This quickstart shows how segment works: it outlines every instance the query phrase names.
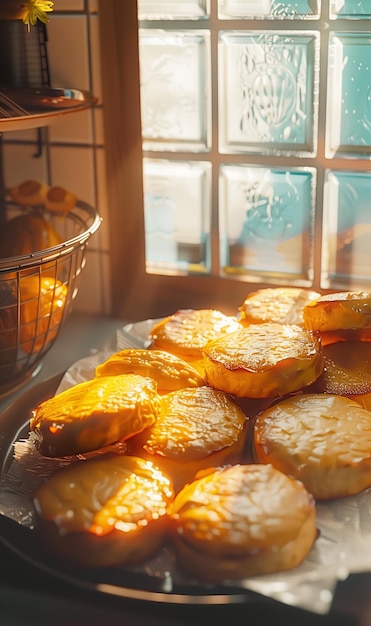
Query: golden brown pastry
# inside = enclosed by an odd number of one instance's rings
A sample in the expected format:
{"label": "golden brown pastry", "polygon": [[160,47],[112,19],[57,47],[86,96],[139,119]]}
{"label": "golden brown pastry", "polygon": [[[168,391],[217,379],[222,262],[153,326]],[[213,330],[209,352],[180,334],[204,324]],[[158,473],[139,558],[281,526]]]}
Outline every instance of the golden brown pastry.
{"label": "golden brown pastry", "polygon": [[130,349],[125,349],[111,355],[106,361],[96,367],[96,376],[101,376],[114,375],[126,373],[133,373],[153,378],[157,384],[157,389],[159,393],[165,393],[187,387],[197,387],[205,384],[204,380],[197,370],[184,360],[168,352],[160,350]]}
{"label": "golden brown pastry", "polygon": [[320,332],[341,331],[349,329],[360,329],[371,328],[371,292],[355,291],[349,291],[347,292],[340,292],[323,295],[317,300],[307,304],[304,308],[303,312],[305,328]]}
{"label": "golden brown pastry", "polygon": [[236,332],[218,338],[206,344],[203,349],[206,382],[216,388],[239,397],[259,398],[278,397],[297,391],[314,382],[321,375],[323,367],[321,342],[313,333],[295,325],[268,323],[242,327]]}
{"label": "golden brown pastry", "polygon": [[155,380],[134,374],[121,374],[123,375],[101,377],[80,383],[44,401],[34,409],[30,423],[30,429],[38,434],[38,447],[41,454],[51,457],[67,456],[95,450],[128,438],[140,432],[153,424],[160,410],[160,398],[157,393]]}
{"label": "golden brown pastry", "polygon": [[93,459],[76,462],[53,474],[34,494],[34,501],[39,520],[38,529],[50,553],[71,564],[82,567],[96,567],[140,563],[149,557],[159,548],[168,532],[168,508],[174,496],[171,480],[149,461],[128,456],[104,455]]}
{"label": "golden brown pastry", "polygon": [[127,441],[129,453],[151,459],[167,474],[172,478],[176,491],[187,482],[191,480],[199,470],[211,466],[238,463],[242,460],[245,450],[248,427],[248,421],[244,413],[228,395],[221,391],[206,386],[179,390],[167,394],[161,397],[161,409],[154,424],[137,436]]}
{"label": "golden brown pastry", "polygon": [[269,465],[237,465],[232,467],[215,470],[184,487],[176,496],[171,511],[173,529],[172,536],[178,562],[190,574],[198,578],[213,582],[284,571],[299,565],[309,553],[317,537],[315,501],[301,483],[285,475]]}
{"label": "golden brown pastry", "polygon": [[49,187],[45,184],[35,180],[27,180],[17,185],[12,187],[7,190],[8,196],[15,202],[23,206],[34,206],[43,205],[48,188]]}
{"label": "golden brown pastry", "polygon": [[302,481],[309,492],[317,499],[330,499],[355,494],[371,486],[371,414],[351,399],[335,394],[300,394],[281,401],[258,415],[254,425],[254,443],[256,455],[259,462],[273,465],[281,471]]}
{"label": "golden brown pastry", "polygon": [[168,351],[191,363],[203,375],[203,363],[202,348],[208,341],[221,335],[228,334],[239,328],[240,326],[236,318],[232,316],[227,316],[218,310],[210,309],[187,309],[178,311],[154,325],[150,332],[150,337],[152,341],[151,348]]}
{"label": "golden brown pastry", "polygon": [[266,323],[271,322],[285,324],[294,324],[300,326],[304,326],[303,311],[304,306],[308,303],[319,298],[320,294],[315,291],[307,289],[291,287],[279,287],[275,288],[267,288],[258,290],[247,295],[239,310],[241,314],[240,322],[244,325]]}
{"label": "golden brown pastry", "polygon": [[77,198],[75,194],[67,190],[60,186],[50,186],[45,195],[44,204],[45,208],[53,212],[59,212],[63,213],[67,212],[71,210],[76,206]]}

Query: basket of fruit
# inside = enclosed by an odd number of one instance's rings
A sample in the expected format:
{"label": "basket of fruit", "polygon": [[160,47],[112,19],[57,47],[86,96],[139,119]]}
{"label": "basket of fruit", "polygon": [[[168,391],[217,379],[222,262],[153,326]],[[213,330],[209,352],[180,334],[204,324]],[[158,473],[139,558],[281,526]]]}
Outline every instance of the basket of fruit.
{"label": "basket of fruit", "polygon": [[85,250],[90,237],[99,227],[101,219],[95,209],[83,202],[77,200],[74,194],[60,187],[45,185],[36,181],[27,181],[8,190],[3,206],[0,234],[0,395],[14,389],[39,371],[43,357],[53,344],[77,294],[82,270],[85,264]]}

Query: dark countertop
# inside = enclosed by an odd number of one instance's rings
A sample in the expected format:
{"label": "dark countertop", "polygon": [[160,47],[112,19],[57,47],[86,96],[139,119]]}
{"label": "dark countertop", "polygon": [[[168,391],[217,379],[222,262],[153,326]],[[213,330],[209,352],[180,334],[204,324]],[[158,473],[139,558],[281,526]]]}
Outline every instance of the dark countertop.
{"label": "dark countertop", "polygon": [[[81,588],[52,575],[29,562],[1,541],[0,546],[0,626],[61,626],[100,625],[105,622],[111,626],[121,625],[132,626],[180,626],[203,625],[207,623],[246,624],[253,626],[269,626],[273,623],[280,625],[294,623],[303,626],[371,626],[371,574],[355,575],[338,584],[332,608],[328,615],[319,615],[256,596],[250,596],[246,603],[223,605],[208,605],[166,604],[162,602],[149,602],[117,597]],[[120,320],[77,314],[72,314],[65,324],[52,348],[46,356],[41,370],[38,375],[14,393],[0,399],[0,414],[16,400],[24,397],[26,392],[57,374],[62,374],[72,363],[100,349],[114,338],[115,331],[126,323]]]}

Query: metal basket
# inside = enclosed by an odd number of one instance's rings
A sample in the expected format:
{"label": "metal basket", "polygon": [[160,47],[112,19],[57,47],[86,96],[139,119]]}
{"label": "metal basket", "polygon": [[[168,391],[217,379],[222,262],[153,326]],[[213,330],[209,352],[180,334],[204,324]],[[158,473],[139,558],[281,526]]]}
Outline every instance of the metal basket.
{"label": "metal basket", "polygon": [[[0,258],[0,396],[23,384],[30,377],[37,374],[41,366],[44,355],[49,351],[57,337],[60,329],[70,310],[72,302],[77,295],[81,273],[85,263],[85,251],[89,238],[99,227],[101,220],[96,211],[86,203],[78,202],[75,208],[63,215],[54,214],[42,208],[36,210],[50,222],[62,241],[57,245],[25,255],[14,257]],[[13,202],[6,202],[5,207],[7,219],[32,210],[23,208]]]}

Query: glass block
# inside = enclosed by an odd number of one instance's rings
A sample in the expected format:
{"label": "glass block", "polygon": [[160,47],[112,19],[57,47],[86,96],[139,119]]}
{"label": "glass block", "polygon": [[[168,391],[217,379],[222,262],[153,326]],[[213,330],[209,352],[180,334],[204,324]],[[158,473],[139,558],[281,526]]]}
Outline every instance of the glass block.
{"label": "glass block", "polygon": [[221,153],[236,152],[252,152],[260,154],[296,155],[294,156],[314,155],[317,141],[318,73],[319,33],[264,31],[221,32],[219,44],[219,117],[220,149]]}
{"label": "glass block", "polygon": [[140,31],[140,65],[143,149],[148,150],[172,150],[205,151],[209,149],[210,139],[210,64],[209,31],[160,31],[147,29]]}
{"label": "glass block", "polygon": [[366,286],[370,290],[371,278],[370,270],[371,264],[371,207],[370,202],[371,172],[351,172],[326,170],[324,193],[322,259],[322,280],[321,287],[326,288],[344,288],[348,290],[355,286]]}
{"label": "glass block", "polygon": [[289,278],[307,281],[312,278],[312,250],[311,237],[314,215],[314,201],[316,178],[315,168],[294,168],[287,170],[283,168],[265,168],[256,166],[222,165],[220,172],[220,253],[222,267],[226,273],[247,274],[266,280],[279,278],[283,280]]}
{"label": "glass block", "polygon": [[282,2],[278,0],[218,0],[218,15],[219,19],[264,19],[270,18],[277,19],[302,19],[319,18],[320,14],[320,0],[316,1],[308,0],[301,0],[294,2]]}
{"label": "glass block", "polygon": [[210,210],[211,164],[202,162],[186,162],[148,159],[144,159],[143,164],[146,258],[147,271],[179,271],[191,273],[208,273],[210,269]]}
{"label": "glass block", "polygon": [[345,18],[362,19],[366,19],[371,17],[371,8],[369,0],[330,0],[330,19]]}
{"label": "glass block", "polygon": [[330,33],[329,50],[328,93],[326,125],[326,157],[355,155],[359,158],[369,158],[371,153],[371,34],[360,33],[353,34]]}
{"label": "glass block", "polygon": [[208,17],[210,10],[210,0],[177,0],[175,3],[174,0],[138,0],[138,16],[139,20],[162,20],[185,19],[198,19]]}

